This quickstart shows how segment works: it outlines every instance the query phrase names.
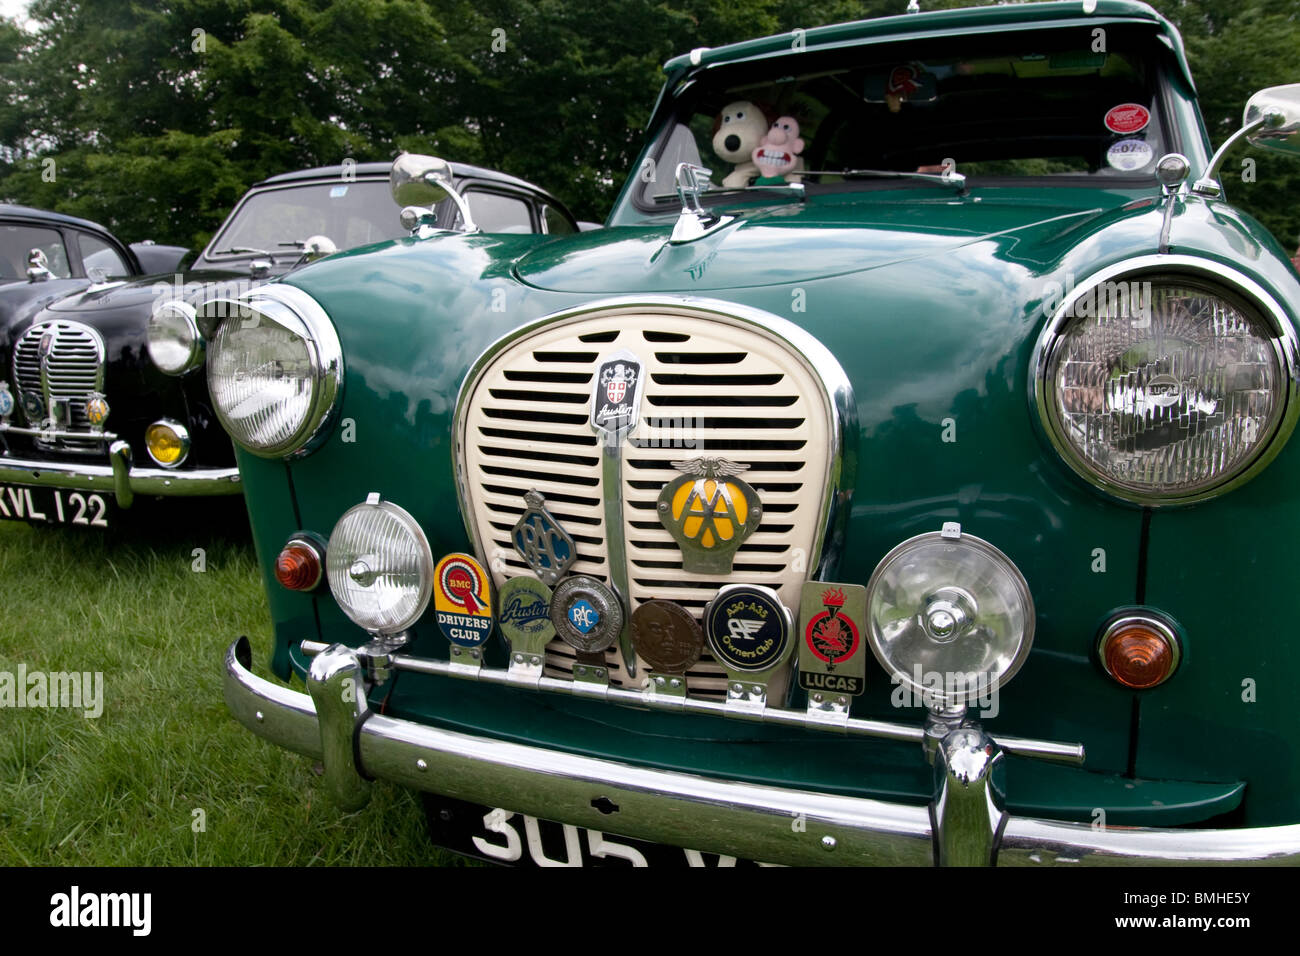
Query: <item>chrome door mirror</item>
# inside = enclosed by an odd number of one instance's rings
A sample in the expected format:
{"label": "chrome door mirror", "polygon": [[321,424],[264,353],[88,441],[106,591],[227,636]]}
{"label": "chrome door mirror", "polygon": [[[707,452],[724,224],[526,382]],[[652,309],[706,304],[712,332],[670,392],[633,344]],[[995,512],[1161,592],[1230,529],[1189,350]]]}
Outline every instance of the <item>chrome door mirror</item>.
{"label": "chrome door mirror", "polygon": [[453,172],[450,163],[438,157],[417,154],[403,153],[394,161],[390,174],[390,190],[395,201],[403,207],[401,219],[404,226],[414,231],[425,225],[433,225],[432,207],[450,197],[460,211],[463,227],[466,232],[477,231],[467,204],[453,184]]}
{"label": "chrome door mirror", "polygon": [[1275,117],[1247,137],[1251,144],[1265,149],[1300,156],[1300,84],[1291,84],[1264,89],[1254,94],[1248,102],[1243,115],[1243,125],[1249,126],[1261,119],[1271,115]]}

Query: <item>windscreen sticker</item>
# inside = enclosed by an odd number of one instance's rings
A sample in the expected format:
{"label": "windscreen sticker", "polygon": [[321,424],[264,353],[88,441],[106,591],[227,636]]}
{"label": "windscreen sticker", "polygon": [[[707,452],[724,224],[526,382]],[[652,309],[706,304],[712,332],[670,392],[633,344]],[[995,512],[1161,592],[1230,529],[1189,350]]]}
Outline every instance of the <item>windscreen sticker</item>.
{"label": "windscreen sticker", "polygon": [[341,198],[347,195],[348,189],[348,185],[338,185],[331,188],[329,195],[331,199]]}
{"label": "windscreen sticker", "polygon": [[1147,126],[1150,120],[1150,112],[1140,104],[1132,103],[1125,103],[1113,107],[1105,114],[1104,121],[1106,127],[1112,132],[1123,135],[1129,135],[1139,132]]}
{"label": "windscreen sticker", "polygon": [[1122,171],[1135,171],[1144,168],[1152,161],[1154,154],[1152,147],[1143,140],[1135,138],[1131,138],[1118,141],[1111,145],[1107,152],[1107,162],[1112,168]]}

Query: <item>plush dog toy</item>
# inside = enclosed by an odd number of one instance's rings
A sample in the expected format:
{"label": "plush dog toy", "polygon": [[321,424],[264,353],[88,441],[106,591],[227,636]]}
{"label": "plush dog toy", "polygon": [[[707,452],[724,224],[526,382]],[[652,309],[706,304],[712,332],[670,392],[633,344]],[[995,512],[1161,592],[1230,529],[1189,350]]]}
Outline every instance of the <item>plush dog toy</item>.
{"label": "plush dog toy", "polygon": [[727,105],[715,119],[712,146],[717,157],[737,165],[722,181],[723,187],[734,188],[747,186],[751,180],[761,174],[752,159],[753,152],[767,134],[773,117],[761,107],[749,101],[736,101]]}
{"label": "plush dog toy", "polygon": [[755,185],[777,185],[802,180],[795,172],[802,167],[802,161],[798,155],[805,147],[804,140],[799,137],[800,127],[796,119],[790,116],[780,116],[772,123],[761,141],[752,151],[752,160],[761,174]]}

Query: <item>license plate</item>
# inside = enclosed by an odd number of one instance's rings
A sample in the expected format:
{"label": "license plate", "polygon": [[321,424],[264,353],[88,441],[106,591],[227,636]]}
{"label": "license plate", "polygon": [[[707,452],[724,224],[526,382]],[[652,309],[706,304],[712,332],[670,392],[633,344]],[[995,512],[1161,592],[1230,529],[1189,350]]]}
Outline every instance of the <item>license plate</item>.
{"label": "license plate", "polygon": [[0,484],[0,520],[18,520],[101,528],[109,528],[110,501],[102,494],[51,488]]}
{"label": "license plate", "polygon": [[521,867],[661,866],[678,867],[749,867],[762,865],[732,857],[646,842],[528,816],[499,808],[494,808],[435,795],[424,795],[432,840],[435,844],[458,854],[499,864]]}

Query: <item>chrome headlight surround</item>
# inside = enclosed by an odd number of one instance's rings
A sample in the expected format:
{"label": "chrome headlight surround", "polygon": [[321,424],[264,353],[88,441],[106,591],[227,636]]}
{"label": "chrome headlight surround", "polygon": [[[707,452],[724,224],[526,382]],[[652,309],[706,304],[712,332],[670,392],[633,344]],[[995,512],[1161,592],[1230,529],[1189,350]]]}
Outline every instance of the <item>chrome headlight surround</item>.
{"label": "chrome headlight surround", "polygon": [[[273,284],[259,288],[236,299],[218,298],[207,300],[199,310],[199,318],[217,325],[208,349],[207,366],[208,384],[214,408],[223,427],[240,446],[255,455],[266,458],[298,457],[306,454],[323,441],[336,411],[344,375],[341,346],[336,330],[324,309],[306,292],[288,285]],[[300,419],[288,435],[275,441],[258,441],[230,413],[220,398],[225,387],[216,381],[224,348],[230,347],[229,338],[260,322],[270,322],[304,342],[309,369],[306,379],[311,389],[310,400]]]}
{"label": "chrome headlight surround", "polygon": [[[1094,487],[1115,498],[1146,507],[1164,507],[1191,503],[1216,497],[1243,484],[1260,472],[1281,450],[1300,417],[1300,342],[1288,317],[1276,299],[1251,278],[1228,266],[1199,257],[1183,255],[1152,255],[1129,259],[1091,275],[1065,298],[1045,326],[1034,347],[1029,373],[1030,397],[1048,440],[1069,468]],[[1162,493],[1105,473],[1087,460],[1069,439],[1057,414],[1055,388],[1051,380],[1054,351],[1071,322],[1080,321],[1073,313],[1076,304],[1091,293],[1095,302],[1098,288],[1115,281],[1152,282],[1193,287],[1237,307],[1266,325],[1278,373],[1277,403],[1268,426],[1245,459],[1217,477],[1201,481],[1185,491]]]}
{"label": "chrome headlight surround", "polygon": [[197,323],[197,310],[193,305],[182,300],[171,300],[158,303],[152,311],[148,320],[146,341],[149,357],[158,368],[167,375],[180,376],[202,364],[205,342]]}

